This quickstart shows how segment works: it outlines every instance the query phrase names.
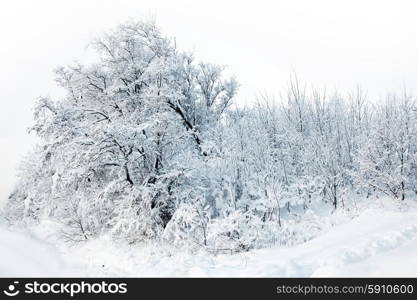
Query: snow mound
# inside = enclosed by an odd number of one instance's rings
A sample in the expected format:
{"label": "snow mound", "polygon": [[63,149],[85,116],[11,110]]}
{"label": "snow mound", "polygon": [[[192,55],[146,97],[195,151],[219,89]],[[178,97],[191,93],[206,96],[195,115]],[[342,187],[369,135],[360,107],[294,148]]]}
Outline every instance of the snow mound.
{"label": "snow mound", "polygon": [[26,234],[20,233],[2,228],[0,228],[0,277],[54,277],[75,275],[70,270],[69,266],[65,262],[60,256],[56,248],[49,244]]}

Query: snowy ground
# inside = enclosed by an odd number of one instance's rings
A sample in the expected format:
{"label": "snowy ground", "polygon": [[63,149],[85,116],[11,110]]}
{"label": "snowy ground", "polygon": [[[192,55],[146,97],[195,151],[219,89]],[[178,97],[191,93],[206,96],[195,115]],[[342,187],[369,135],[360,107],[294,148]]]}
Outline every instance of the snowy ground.
{"label": "snowy ground", "polygon": [[257,277],[263,276],[274,277],[291,277],[352,276],[417,276],[417,210],[402,212],[397,210],[367,209],[357,218],[346,224],[335,227],[321,236],[303,244],[289,248],[277,248],[257,250],[242,254],[213,256],[202,254],[198,255],[180,254],[169,256],[162,256],[151,253],[151,247],[142,247],[123,245],[116,245],[104,239],[97,240],[74,247],[65,247],[60,249],[30,236],[19,233],[14,233],[0,228],[0,276],[145,276],[158,277],[189,276],[204,277],[208,276]]}
{"label": "snowy ground", "polygon": [[0,228],[0,277],[45,277],[49,276],[54,277],[76,275],[75,270],[71,271],[70,267],[63,259],[56,247],[27,234],[13,232],[4,228]]}

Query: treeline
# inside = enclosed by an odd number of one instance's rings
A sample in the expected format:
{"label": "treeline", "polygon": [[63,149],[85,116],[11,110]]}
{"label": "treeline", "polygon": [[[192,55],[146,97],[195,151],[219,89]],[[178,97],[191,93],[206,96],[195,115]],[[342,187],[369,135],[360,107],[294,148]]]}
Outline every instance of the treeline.
{"label": "treeline", "polygon": [[349,206],[357,198],[373,200],[375,196],[387,196],[399,201],[414,196],[417,190],[415,99],[406,94],[388,96],[384,101],[371,102],[359,89],[347,96],[316,91],[308,92],[296,79],[291,81],[286,94],[279,99],[259,99],[251,107],[242,108],[232,105],[238,89],[237,81],[222,75],[223,67],[194,61],[192,55],[179,51],[171,40],[163,36],[154,24],[138,22],[123,25],[93,42],[98,58],[97,62],[86,66],[79,64],[57,69],[57,81],[68,93],[62,100],[39,99],[34,114],[35,122],[31,129],[41,138],[41,144],[21,164],[18,183],[7,204],[6,216],[11,223],[26,224],[51,219],[61,223],[61,236],[68,241],[83,241],[105,234],[131,242],[154,241],[194,249],[242,251],[287,242],[291,237],[291,212],[296,212],[299,219],[314,205],[323,205],[336,210]]}

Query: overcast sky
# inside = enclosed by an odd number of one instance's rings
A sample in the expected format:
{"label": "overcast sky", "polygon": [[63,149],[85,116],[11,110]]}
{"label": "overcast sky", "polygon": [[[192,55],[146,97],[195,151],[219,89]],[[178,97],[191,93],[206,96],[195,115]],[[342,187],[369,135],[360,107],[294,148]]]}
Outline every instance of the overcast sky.
{"label": "overcast sky", "polygon": [[0,2],[0,201],[8,194],[15,180],[15,168],[20,158],[33,147],[34,138],[27,135],[26,128],[31,125],[32,115],[31,110],[37,97],[42,96],[60,97],[62,93],[55,85],[52,71],[56,66],[69,64],[77,59],[82,60],[89,56],[85,47],[92,38],[128,19],[154,18],[167,36],[176,37],[178,48],[193,51],[198,59],[229,66],[229,73],[236,75],[242,86],[238,99],[240,103],[250,102],[258,92],[278,93],[285,87],[291,73],[296,72],[303,81],[317,88],[338,89],[342,91],[352,90],[358,84],[368,91],[369,96],[377,99],[387,92],[401,91],[405,85],[411,91],[417,91],[417,4],[413,1],[400,0],[390,1],[285,0],[265,1],[165,0],[73,0],[29,1],[10,0]]}

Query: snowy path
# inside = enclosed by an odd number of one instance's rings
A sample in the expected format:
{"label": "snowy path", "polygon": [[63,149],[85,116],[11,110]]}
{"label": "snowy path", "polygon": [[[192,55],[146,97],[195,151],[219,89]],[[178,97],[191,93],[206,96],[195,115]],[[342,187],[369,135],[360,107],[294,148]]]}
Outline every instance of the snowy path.
{"label": "snowy path", "polygon": [[[377,210],[367,210],[358,218],[346,224],[334,228],[326,234],[296,247],[264,249],[236,255],[225,255],[217,256],[176,254],[170,257],[161,257],[149,255],[148,251],[136,247],[117,245],[102,240],[91,242],[75,248],[59,251],[51,246],[34,239],[0,229],[1,249],[0,276],[34,276],[38,275],[63,276],[70,274],[81,276],[198,276],[217,276],[250,277],[269,276],[273,277],[298,276],[417,276],[417,212],[400,213]],[[68,266],[83,266],[75,269]]]}

